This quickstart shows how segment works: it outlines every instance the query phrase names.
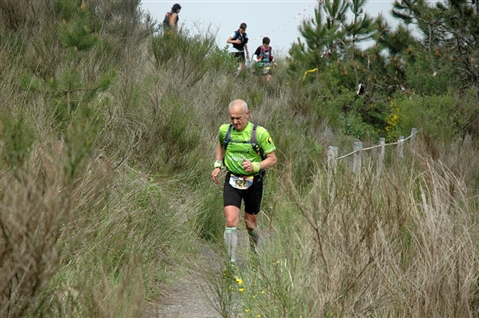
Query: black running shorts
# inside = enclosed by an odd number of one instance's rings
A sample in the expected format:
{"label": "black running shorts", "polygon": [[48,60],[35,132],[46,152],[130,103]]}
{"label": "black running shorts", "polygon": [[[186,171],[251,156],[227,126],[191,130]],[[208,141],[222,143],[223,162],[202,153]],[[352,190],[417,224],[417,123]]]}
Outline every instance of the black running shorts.
{"label": "black running shorts", "polygon": [[224,202],[224,206],[235,206],[241,209],[241,203],[243,199],[245,206],[245,212],[255,215],[259,213],[262,199],[263,191],[263,179],[259,176],[255,176],[253,183],[248,189],[244,190],[237,189],[232,187],[229,183],[230,173],[228,172],[225,179],[223,196]]}
{"label": "black running shorts", "polygon": [[240,52],[234,52],[232,53],[234,57],[239,59],[241,61],[245,61],[245,58],[244,51]]}

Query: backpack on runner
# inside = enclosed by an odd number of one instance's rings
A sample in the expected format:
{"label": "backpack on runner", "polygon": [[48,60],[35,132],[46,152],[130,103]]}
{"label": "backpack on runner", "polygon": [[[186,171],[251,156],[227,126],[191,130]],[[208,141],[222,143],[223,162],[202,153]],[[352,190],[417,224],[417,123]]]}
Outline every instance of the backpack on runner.
{"label": "backpack on runner", "polygon": [[233,41],[239,39],[241,40],[241,44],[235,44],[237,43],[232,44],[233,47],[239,50],[243,50],[244,46],[244,45],[248,43],[248,38],[246,33],[242,34],[238,31],[234,31],[234,35],[232,38]]}
{"label": "backpack on runner", "polygon": [[263,45],[260,48],[260,53],[257,60],[257,66],[261,68],[265,66],[269,66],[271,65],[272,53],[272,49],[270,46],[269,48],[267,56],[265,56],[265,53],[266,51]]}
{"label": "backpack on runner", "polygon": [[256,62],[253,66],[256,74],[257,76],[261,75],[265,75],[269,74],[272,68],[272,64],[271,60],[273,59],[272,54],[272,49],[270,46],[268,50],[265,49],[263,45],[261,45],[260,48],[260,52],[257,56]]}
{"label": "backpack on runner", "polygon": [[172,13],[173,12],[167,12],[165,15],[165,17],[162,24],[164,28],[165,27],[169,27],[170,25],[170,21]]}

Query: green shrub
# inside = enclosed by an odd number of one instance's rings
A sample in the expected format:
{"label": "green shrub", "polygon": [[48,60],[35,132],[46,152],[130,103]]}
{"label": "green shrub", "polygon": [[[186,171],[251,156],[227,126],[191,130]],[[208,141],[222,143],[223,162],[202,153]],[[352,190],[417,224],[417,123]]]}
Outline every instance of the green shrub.
{"label": "green shrub", "polygon": [[3,126],[1,137],[2,159],[8,164],[10,169],[22,168],[26,161],[28,161],[30,157],[30,153],[35,139],[34,135],[34,131],[31,125],[31,123],[27,122],[26,117],[22,112],[16,116],[13,114],[5,114],[2,118],[0,125]]}

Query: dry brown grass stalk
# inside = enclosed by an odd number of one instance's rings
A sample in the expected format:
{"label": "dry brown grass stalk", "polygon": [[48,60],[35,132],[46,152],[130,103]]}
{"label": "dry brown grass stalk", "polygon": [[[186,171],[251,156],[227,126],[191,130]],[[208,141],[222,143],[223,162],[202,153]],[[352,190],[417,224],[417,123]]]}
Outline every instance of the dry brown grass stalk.
{"label": "dry brown grass stalk", "polygon": [[69,181],[65,173],[66,152],[63,144],[59,141],[45,140],[42,144],[38,144],[32,152],[31,158],[23,166],[10,170],[3,169],[0,181],[2,185],[2,199],[0,205],[0,225],[1,229],[0,244],[0,300],[0,316],[5,317],[22,317],[28,314],[34,316],[43,310],[44,303],[54,294],[46,288],[66,257],[65,243],[71,248],[83,238],[82,229],[90,222],[89,213],[93,213],[103,201],[106,174],[92,161],[85,172],[76,180]]}
{"label": "dry brown grass stalk", "polygon": [[455,174],[445,166],[431,160],[420,159],[423,163],[423,171],[409,171],[410,165],[397,164],[378,179],[373,171],[363,170],[360,178],[342,170],[335,175],[335,196],[332,202],[326,190],[327,178],[323,170],[316,175],[310,188],[301,190],[290,182],[285,184],[284,192],[288,194],[305,222],[293,221],[290,226],[303,228],[296,238],[288,237],[290,248],[298,247],[299,251],[289,255],[307,261],[307,273],[299,274],[294,284],[303,284],[306,291],[302,296],[304,301],[317,307],[311,309],[311,313],[321,313],[344,317],[382,316],[409,317],[473,317],[477,315],[477,288],[478,271],[476,242],[479,238],[479,232],[472,209],[474,205],[463,177]]}

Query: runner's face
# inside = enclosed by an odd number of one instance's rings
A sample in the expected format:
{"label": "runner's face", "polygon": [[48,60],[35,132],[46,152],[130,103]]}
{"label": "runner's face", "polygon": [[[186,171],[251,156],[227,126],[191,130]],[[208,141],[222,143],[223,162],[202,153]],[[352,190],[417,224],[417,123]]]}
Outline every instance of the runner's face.
{"label": "runner's face", "polygon": [[231,108],[229,112],[231,121],[236,131],[241,131],[245,128],[248,123],[248,120],[250,112],[248,109],[245,113],[242,107],[238,106],[240,107],[235,107]]}

